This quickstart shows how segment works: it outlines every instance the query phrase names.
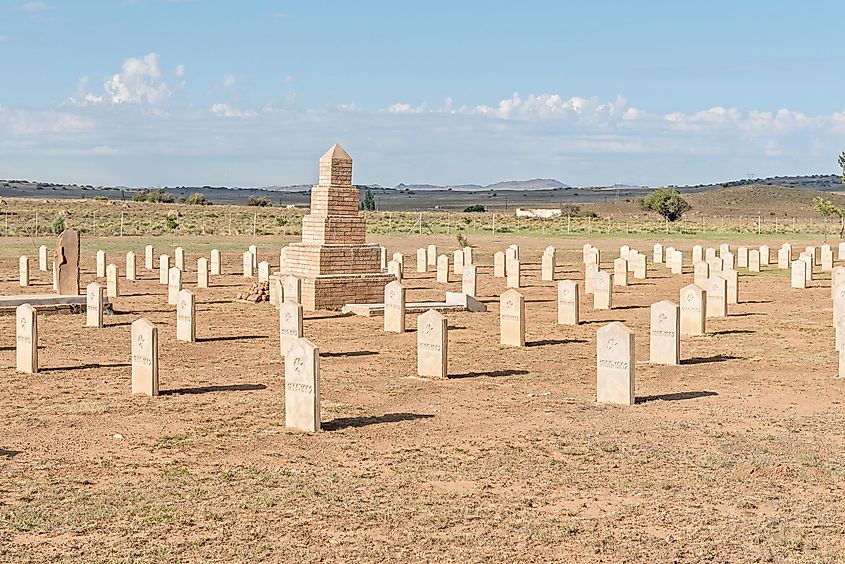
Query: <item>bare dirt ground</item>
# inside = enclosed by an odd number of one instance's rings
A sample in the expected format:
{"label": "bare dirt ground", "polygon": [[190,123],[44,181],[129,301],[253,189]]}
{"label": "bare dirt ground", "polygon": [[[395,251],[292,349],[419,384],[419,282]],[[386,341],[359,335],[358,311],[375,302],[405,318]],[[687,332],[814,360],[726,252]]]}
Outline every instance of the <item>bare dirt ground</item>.
{"label": "bare dirt ground", "polygon": [[[40,319],[40,374],[15,373],[13,316],[0,317],[0,561],[143,562],[217,561],[454,562],[828,562],[845,560],[845,452],[844,381],[838,380],[828,273],[804,290],[790,290],[787,272],[772,270],[753,276],[741,271],[741,302],[727,318],[708,320],[707,336],[682,339],[682,366],[648,365],[648,306],[662,299],[677,301],[679,289],[693,280],[688,263],[682,277],[650,265],[650,278],[615,291],[612,311],[593,311],[589,297],[582,297],[580,327],[556,326],[554,284],[539,280],[540,254],[547,244],[560,249],[557,277],[579,279],[581,239],[474,237],[480,297],[490,307],[487,314],[449,313],[449,381],[415,378],[415,316],[408,316],[408,334],[383,334],[381,318],[340,317],[334,312],[306,313],[305,333],[321,350],[323,431],[312,436],[284,429],[282,373],[275,307],[230,302],[247,283],[238,273],[245,241],[226,240],[225,271],[211,289],[195,289],[195,272],[187,272],[185,285],[197,293],[198,343],[175,341],[175,314],[155,273],[143,270],[143,239],[83,241],[83,285],[94,279],[94,250],[103,246],[123,271],[123,252],[138,252],[140,282],[126,282],[104,329],[85,329],[83,315],[43,315]],[[638,404],[629,408],[595,404],[595,333],[602,323],[620,319],[636,332]],[[505,280],[492,277],[492,253],[516,241],[526,266],[527,347],[519,349],[498,346],[498,297]],[[130,323],[141,315],[159,325],[162,394],[156,398],[130,396]],[[378,238],[391,251],[405,252],[409,300],[437,298],[460,283],[436,284],[434,273],[416,274],[413,251],[432,240],[443,250],[455,248],[454,238]],[[0,240],[0,294],[17,294],[17,258],[30,241]],[[189,266],[215,242],[185,238]],[[595,240],[608,270],[621,242],[617,239]],[[279,239],[260,240],[261,255],[277,265]],[[50,293],[50,274],[34,270],[35,292]],[[639,239],[633,245],[646,252],[655,240]],[[165,241],[155,240],[157,254],[165,251]],[[693,240],[675,244],[688,252]]]}

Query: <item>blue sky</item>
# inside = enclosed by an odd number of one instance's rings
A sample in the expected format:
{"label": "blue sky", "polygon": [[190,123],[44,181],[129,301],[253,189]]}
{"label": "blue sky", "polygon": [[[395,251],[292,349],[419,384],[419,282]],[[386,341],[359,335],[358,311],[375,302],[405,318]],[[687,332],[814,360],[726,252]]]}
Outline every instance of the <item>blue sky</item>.
{"label": "blue sky", "polygon": [[845,16],[845,2],[639,2],[359,1],[355,2],[162,0],[0,1],[0,177],[105,184],[148,185],[265,185],[315,182],[319,155],[334,142],[341,142],[355,159],[355,182],[391,185],[401,182],[460,183],[550,177],[575,185],[626,183],[657,185],[708,182],[758,175],[836,173],[836,155],[845,148],[845,58],[838,33]]}

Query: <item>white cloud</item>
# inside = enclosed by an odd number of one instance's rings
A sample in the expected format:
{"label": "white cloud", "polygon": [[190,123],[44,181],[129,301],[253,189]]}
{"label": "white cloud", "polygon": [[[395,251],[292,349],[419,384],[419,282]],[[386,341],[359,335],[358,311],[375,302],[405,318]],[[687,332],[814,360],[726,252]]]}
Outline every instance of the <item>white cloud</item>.
{"label": "white cloud", "polygon": [[565,98],[558,94],[552,94],[530,95],[524,98],[519,93],[515,93],[509,98],[501,100],[496,107],[481,105],[475,107],[475,113],[507,119],[537,119],[541,120],[556,119],[568,119],[578,121],[605,121],[618,119],[622,117],[628,105],[627,100],[619,95],[614,102],[601,103],[596,97],[588,98],[577,97]]}
{"label": "white cloud", "polygon": [[23,11],[32,13],[35,12],[41,12],[51,10],[52,6],[44,2],[40,1],[28,1],[21,5],[20,9]]}
{"label": "white cloud", "polygon": [[227,117],[251,117],[257,114],[255,112],[247,110],[241,110],[234,108],[228,104],[224,103],[216,103],[211,106],[211,111],[218,116]]}
{"label": "white cloud", "polygon": [[46,110],[12,110],[0,107],[0,122],[5,122],[9,133],[16,135],[33,135],[55,133],[75,132],[94,128],[95,124],[91,119],[70,112]]}
{"label": "white cloud", "polygon": [[183,79],[185,78],[185,65],[183,64],[178,64],[175,69],[175,73],[178,78]]}
{"label": "white cloud", "polygon": [[294,77],[291,75],[286,75],[283,80],[284,83],[287,84],[292,84],[294,81]]}
{"label": "white cloud", "polygon": [[225,87],[229,88],[235,85],[236,81],[236,77],[232,74],[225,74],[223,79],[223,83]]}
{"label": "white cloud", "polygon": [[130,57],[123,62],[121,72],[114,75],[104,83],[104,87],[107,99],[113,104],[145,104],[154,105],[162,102],[170,97],[171,93],[167,85],[163,80],[157,53],[150,53],[140,58]]}

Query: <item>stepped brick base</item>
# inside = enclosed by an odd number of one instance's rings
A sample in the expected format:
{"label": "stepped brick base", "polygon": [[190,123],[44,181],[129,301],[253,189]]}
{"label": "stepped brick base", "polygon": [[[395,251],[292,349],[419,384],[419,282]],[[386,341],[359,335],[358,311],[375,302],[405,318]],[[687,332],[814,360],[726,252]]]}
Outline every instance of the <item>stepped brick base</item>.
{"label": "stepped brick base", "polygon": [[301,279],[301,298],[303,308],[308,311],[323,310],[339,310],[347,304],[356,303],[384,302],[384,286],[396,278],[391,274],[371,274],[325,275]]}

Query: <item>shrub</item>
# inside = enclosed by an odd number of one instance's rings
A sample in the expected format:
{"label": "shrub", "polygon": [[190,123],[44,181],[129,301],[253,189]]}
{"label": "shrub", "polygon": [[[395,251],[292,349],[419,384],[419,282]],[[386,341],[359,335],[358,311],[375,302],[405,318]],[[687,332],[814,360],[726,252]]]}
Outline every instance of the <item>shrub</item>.
{"label": "shrub", "polygon": [[141,189],[137,191],[133,197],[133,201],[144,202],[144,201],[154,203],[174,203],[174,198],[172,195],[167,193],[161,188],[157,188],[155,189]]}
{"label": "shrub", "polygon": [[457,234],[456,237],[459,248],[464,249],[462,248],[468,247],[471,245],[470,244],[467,238],[467,237],[462,234]]}
{"label": "shrub", "polygon": [[190,205],[211,205],[212,202],[206,199],[204,195],[200,193],[192,193],[186,198],[186,203]]}
{"label": "shrub", "polygon": [[265,197],[250,196],[247,201],[247,206],[264,207],[269,207],[272,205],[269,198]]}
{"label": "shrub", "polygon": [[64,217],[60,216],[56,216],[52,219],[51,226],[51,230],[54,235],[60,235],[65,229],[65,221]]}
{"label": "shrub", "polygon": [[376,205],[374,197],[371,190],[367,189],[364,196],[363,200],[360,205],[360,209],[368,211],[373,211],[376,209]]}
{"label": "shrub", "polygon": [[178,226],[178,222],[176,218],[168,215],[169,216],[164,216],[165,223],[168,228],[172,230],[175,230]]}
{"label": "shrub", "polygon": [[597,218],[598,214],[594,211],[590,210],[580,210],[576,212],[574,216],[580,218]]}
{"label": "shrub", "polygon": [[282,227],[286,226],[288,222],[288,220],[284,217],[277,217],[276,220],[277,226]]}
{"label": "shrub", "polygon": [[646,210],[655,212],[672,222],[679,220],[683,214],[691,209],[691,205],[685,200],[681,196],[678,190],[674,188],[660,188],[650,193],[644,198],[640,202],[641,207]]}
{"label": "shrub", "polygon": [[485,206],[478,204],[467,207],[467,208],[464,209],[464,212],[484,212],[486,211]]}
{"label": "shrub", "polygon": [[103,195],[98,195],[93,198],[94,201],[108,201],[108,197],[107,197]]}

